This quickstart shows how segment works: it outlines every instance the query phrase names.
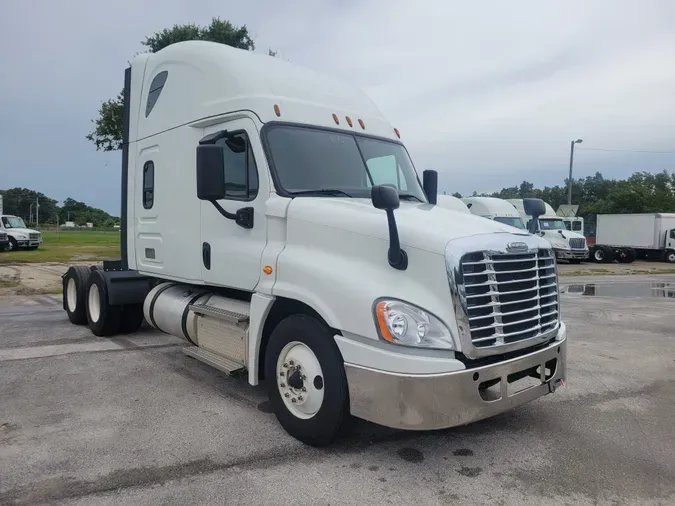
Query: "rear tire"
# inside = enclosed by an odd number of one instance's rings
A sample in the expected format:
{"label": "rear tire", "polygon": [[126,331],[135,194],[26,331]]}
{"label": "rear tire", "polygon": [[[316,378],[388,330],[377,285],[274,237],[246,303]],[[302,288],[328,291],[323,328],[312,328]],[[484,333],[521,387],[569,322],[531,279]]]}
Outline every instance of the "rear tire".
{"label": "rear tire", "polygon": [[348,386],[342,357],[331,332],[325,323],[313,317],[302,314],[295,314],[287,317],[278,324],[271,334],[265,355],[265,374],[270,402],[280,424],[290,435],[304,443],[313,446],[326,446],[337,438],[350,420]]}
{"label": "rear tire", "polygon": [[637,256],[636,251],[632,248],[622,248],[618,250],[617,260],[621,263],[630,263],[634,262]]}
{"label": "rear tire", "polygon": [[600,263],[612,263],[614,260],[614,251],[610,247],[602,245],[597,245],[593,247],[592,256],[594,261]]}
{"label": "rear tire", "polygon": [[63,301],[63,307],[67,314],[69,319],[72,324],[81,325],[87,323],[86,306],[87,287],[90,275],[90,269],[83,266],[71,266],[66,272],[62,279]]}
{"label": "rear tire", "polygon": [[134,333],[139,330],[143,323],[144,316],[142,303],[138,304],[128,304],[123,306],[122,309],[120,332],[124,334]]}
{"label": "rear tire", "polygon": [[107,287],[100,270],[93,270],[87,283],[86,310],[89,327],[94,335],[101,337],[113,336],[119,329],[121,325],[122,315],[122,306],[109,305]]}

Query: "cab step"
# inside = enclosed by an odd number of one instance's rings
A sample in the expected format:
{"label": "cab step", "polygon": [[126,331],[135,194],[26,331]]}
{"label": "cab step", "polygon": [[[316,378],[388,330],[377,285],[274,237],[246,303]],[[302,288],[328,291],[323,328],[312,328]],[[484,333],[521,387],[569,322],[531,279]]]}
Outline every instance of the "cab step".
{"label": "cab step", "polygon": [[184,354],[202,362],[223,372],[229,375],[244,370],[243,365],[227,358],[199,347],[195,346],[186,346],[182,348]]}
{"label": "cab step", "polygon": [[208,316],[224,321],[235,324],[245,323],[249,321],[250,313],[250,304],[242,301],[231,299],[226,299],[220,298],[219,301],[226,301],[225,307],[218,307],[206,304],[196,304],[190,305],[190,310],[199,315]]}

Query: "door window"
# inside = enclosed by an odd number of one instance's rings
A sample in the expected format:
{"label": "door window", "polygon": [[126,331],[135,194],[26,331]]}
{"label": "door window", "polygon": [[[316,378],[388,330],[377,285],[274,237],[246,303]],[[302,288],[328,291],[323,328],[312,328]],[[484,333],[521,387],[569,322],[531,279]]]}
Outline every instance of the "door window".
{"label": "door window", "polygon": [[224,165],[225,175],[226,199],[249,201],[255,199],[258,193],[259,184],[257,167],[250,143],[245,132],[240,132],[234,134],[228,138],[219,140],[216,145],[221,146],[224,152]]}

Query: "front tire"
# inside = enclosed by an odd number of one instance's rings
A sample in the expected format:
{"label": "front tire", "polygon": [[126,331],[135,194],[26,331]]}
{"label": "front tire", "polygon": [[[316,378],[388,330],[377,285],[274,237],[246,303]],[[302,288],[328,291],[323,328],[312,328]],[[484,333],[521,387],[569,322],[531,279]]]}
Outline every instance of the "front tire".
{"label": "front tire", "polygon": [[667,250],[665,253],[664,258],[666,262],[671,263],[675,263],[675,250]]}
{"label": "front tire", "polygon": [[120,328],[121,324],[122,307],[110,305],[108,299],[107,287],[100,270],[92,271],[87,285],[86,308],[87,319],[91,330],[94,335],[101,337],[106,337],[114,335]]}
{"label": "front tire", "polygon": [[13,237],[9,237],[9,244],[7,248],[7,251],[16,251],[19,249],[18,244],[18,242]]}
{"label": "front tire", "polygon": [[279,323],[270,336],[265,355],[265,374],[270,402],[280,424],[293,437],[311,446],[325,446],[335,440],[350,418],[348,388],[342,356],[327,325],[314,317],[302,314],[295,314],[287,317]]}

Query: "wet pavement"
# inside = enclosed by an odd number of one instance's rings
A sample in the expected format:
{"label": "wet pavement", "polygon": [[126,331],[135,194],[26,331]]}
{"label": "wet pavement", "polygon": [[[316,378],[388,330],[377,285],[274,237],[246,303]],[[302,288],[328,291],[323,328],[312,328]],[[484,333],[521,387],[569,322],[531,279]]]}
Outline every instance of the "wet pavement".
{"label": "wet pavement", "polygon": [[70,326],[58,300],[50,297],[0,308],[0,504],[137,505],[174,504],[267,504],[290,503],[301,505],[458,504],[556,505],[561,504],[675,504],[675,319],[673,299],[651,294],[667,291],[675,276],[562,279],[561,310],[569,332],[567,388],[509,412],[465,427],[425,433],[394,431],[360,421],[346,438],[325,449],[309,448],[286,435],[270,412],[263,389],[222,374],[181,354],[181,340],[147,329],[134,335],[105,339],[94,338],[86,328]]}

